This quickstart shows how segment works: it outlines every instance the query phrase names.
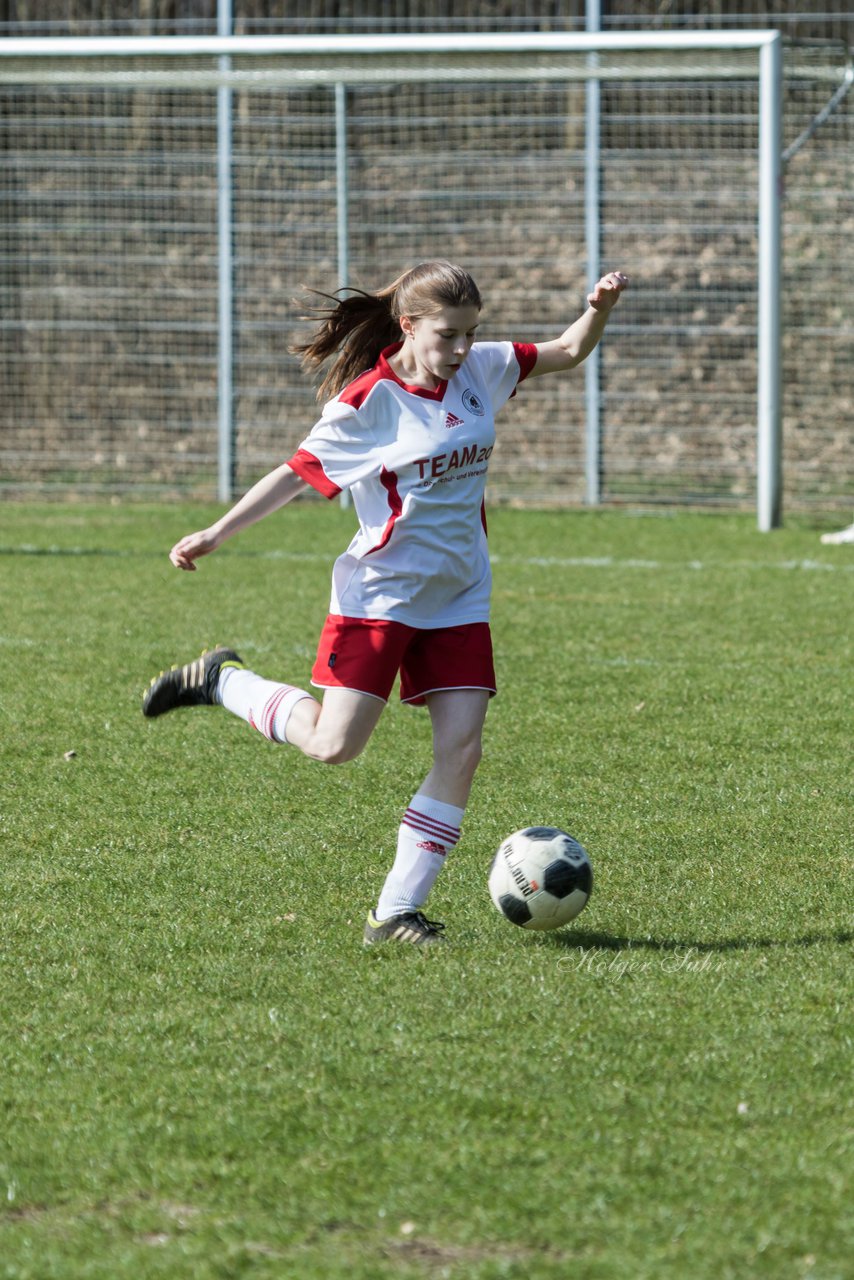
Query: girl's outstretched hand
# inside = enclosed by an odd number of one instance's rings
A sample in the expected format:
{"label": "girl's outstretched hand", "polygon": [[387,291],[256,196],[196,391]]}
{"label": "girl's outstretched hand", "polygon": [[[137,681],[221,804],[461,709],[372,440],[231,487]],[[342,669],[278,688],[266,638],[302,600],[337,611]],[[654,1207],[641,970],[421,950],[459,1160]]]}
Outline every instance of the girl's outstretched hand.
{"label": "girl's outstretched hand", "polygon": [[195,560],[212,552],[216,549],[220,541],[209,528],[186,536],[177,542],[168,555],[170,560],[176,568],[194,572],[196,568]]}
{"label": "girl's outstretched hand", "polygon": [[607,274],[601,278],[587,298],[588,304],[596,310],[605,312],[610,310],[617,302],[622,291],[627,287],[629,282],[627,276],[620,272],[614,271]]}

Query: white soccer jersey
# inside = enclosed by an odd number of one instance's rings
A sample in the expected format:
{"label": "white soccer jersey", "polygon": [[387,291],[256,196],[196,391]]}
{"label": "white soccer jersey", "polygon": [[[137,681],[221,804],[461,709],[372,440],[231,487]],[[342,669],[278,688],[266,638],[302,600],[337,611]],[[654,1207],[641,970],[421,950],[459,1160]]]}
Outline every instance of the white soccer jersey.
{"label": "white soccer jersey", "polygon": [[321,417],[287,465],[328,499],[349,488],[360,527],[348,548],[334,565],[330,613],[351,617],[392,619],[422,629],[489,621],[491,581],[483,505],[488,464],[495,442],[494,416],[536,364],[536,348],[529,343],[474,343],[465,362],[452,379],[432,390],[404,384],[387,363],[402,343],[385,349],[376,364],[325,405]]}

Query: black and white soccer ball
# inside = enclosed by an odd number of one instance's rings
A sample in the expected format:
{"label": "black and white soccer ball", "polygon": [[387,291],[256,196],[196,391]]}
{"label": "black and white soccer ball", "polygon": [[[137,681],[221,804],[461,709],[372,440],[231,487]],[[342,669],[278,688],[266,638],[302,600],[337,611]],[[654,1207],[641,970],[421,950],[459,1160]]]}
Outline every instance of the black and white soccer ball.
{"label": "black and white soccer ball", "polygon": [[490,868],[488,886],[491,898],[498,911],[511,923],[527,929],[543,931],[559,928],[574,919],[585,906],[592,891],[593,875],[590,859],[584,847],[565,831],[553,827],[535,826],[522,829],[507,837],[500,846]]}

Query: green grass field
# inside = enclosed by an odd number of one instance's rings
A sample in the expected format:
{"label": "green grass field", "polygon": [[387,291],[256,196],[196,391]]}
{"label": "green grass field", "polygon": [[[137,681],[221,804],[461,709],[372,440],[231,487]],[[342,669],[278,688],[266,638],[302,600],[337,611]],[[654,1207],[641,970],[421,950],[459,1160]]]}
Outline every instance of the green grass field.
{"label": "green grass field", "polygon": [[[0,1275],[6,1280],[223,1278],[529,1280],[841,1280],[852,1275],[852,1037],[851,636],[854,547],[825,548],[806,518],[761,536],[748,516],[493,512],[490,529],[495,561],[494,627],[501,692],[489,711],[485,755],[459,844],[429,903],[454,943],[440,952],[362,951],[360,929],[392,856],[398,819],[429,766],[427,714],[391,704],[367,752],[353,764],[329,770],[270,744],[221,710],[198,709],[147,723],[138,709],[149,676],[211,643],[230,642],[262,673],[305,683],[327,600],[330,562],[349,537],[354,517],[334,505],[303,503],[244,534],[189,576],[172,570],[165,553],[179,535],[211,519],[212,508],[6,505],[0,506],[0,884],[2,888]],[[575,927],[544,936],[513,929],[491,908],[485,881],[493,850],[508,831],[542,821],[567,827],[590,849],[597,886]]]}

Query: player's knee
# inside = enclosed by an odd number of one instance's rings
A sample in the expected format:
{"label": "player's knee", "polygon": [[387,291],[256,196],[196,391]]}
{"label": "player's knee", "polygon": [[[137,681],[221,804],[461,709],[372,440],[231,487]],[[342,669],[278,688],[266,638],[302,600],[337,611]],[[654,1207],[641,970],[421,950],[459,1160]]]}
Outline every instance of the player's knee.
{"label": "player's knee", "polygon": [[321,763],[331,765],[344,764],[356,758],[364,748],[364,742],[349,740],[345,737],[329,736],[315,738],[304,749],[307,756]]}

